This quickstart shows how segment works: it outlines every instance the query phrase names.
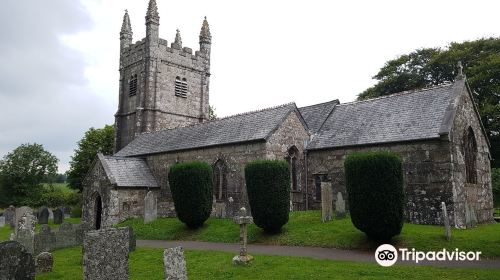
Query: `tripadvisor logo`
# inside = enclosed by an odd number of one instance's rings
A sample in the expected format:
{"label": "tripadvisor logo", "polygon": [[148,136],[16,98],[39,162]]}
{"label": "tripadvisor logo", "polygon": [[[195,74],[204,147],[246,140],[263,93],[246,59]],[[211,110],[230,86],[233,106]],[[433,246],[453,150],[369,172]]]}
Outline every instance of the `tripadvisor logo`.
{"label": "tripadvisor logo", "polygon": [[454,251],[449,251],[445,249],[438,251],[430,251],[426,252],[420,251],[416,251],[414,248],[410,250],[406,248],[400,248],[399,251],[393,246],[389,244],[384,244],[379,246],[375,252],[375,259],[378,264],[382,266],[387,267],[394,265],[398,259],[398,255],[401,261],[408,261],[418,263],[421,261],[479,261],[481,253],[480,251],[475,252],[469,251],[470,252],[460,251],[457,247]]}

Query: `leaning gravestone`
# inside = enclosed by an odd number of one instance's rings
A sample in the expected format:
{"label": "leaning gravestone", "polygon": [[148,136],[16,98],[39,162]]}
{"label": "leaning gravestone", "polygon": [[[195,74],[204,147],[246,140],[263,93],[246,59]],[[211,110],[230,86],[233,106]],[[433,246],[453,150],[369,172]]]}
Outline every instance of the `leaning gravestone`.
{"label": "leaning gravestone", "polygon": [[40,208],[38,212],[38,223],[41,224],[48,224],[49,216],[49,211],[47,207],[44,206]]}
{"label": "leaning gravestone", "polygon": [[15,207],[11,205],[6,209],[4,211],[4,215],[6,224],[8,224],[11,228],[15,228],[17,226],[14,222],[15,218]]}
{"label": "leaning gravestone", "polygon": [[125,228],[112,228],[89,231],[85,233],[83,243],[83,271],[84,279],[93,280],[98,279],[115,280],[128,279],[129,230]]}
{"label": "leaning gravestone", "polygon": [[164,258],[165,280],[187,280],[186,263],[184,258],[183,247],[173,247],[175,248],[164,249]]}
{"label": "leaning gravestone", "polygon": [[36,256],[35,261],[36,272],[51,272],[53,267],[53,257],[51,253],[47,252],[43,252]]}
{"label": "leaning gravestone", "polygon": [[153,192],[149,190],[144,199],[145,206],[144,207],[144,223],[148,223],[153,221],[157,219],[157,200]]}
{"label": "leaning gravestone", "polygon": [[448,216],[446,207],[445,202],[442,202],[441,205],[443,222],[445,229],[445,237],[447,241],[450,241],[451,239],[451,230]]}
{"label": "leaning gravestone", "polygon": [[35,279],[35,262],[31,254],[19,243],[15,241],[0,242],[0,280]]}
{"label": "leaning gravestone", "polygon": [[62,210],[60,208],[53,210],[54,218],[54,224],[62,224],[64,219],[64,215]]}
{"label": "leaning gravestone", "polygon": [[345,217],[346,215],[346,211],[345,200],[344,200],[341,192],[339,192],[337,193],[336,210],[336,219],[341,219]]}
{"label": "leaning gravestone", "polygon": [[333,198],[333,194],[330,182],[321,182],[321,197],[322,203],[321,201],[322,211],[322,220],[323,222],[327,222],[332,220],[333,212],[332,206]]}

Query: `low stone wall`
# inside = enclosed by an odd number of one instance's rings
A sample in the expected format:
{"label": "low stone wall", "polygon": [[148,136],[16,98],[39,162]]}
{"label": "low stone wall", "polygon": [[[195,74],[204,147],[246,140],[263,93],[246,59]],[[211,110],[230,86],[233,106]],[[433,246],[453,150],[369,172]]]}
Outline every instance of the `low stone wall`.
{"label": "low stone wall", "polygon": [[35,233],[34,238],[34,254],[37,255],[42,252],[49,252],[55,249],[63,248],[81,245],[83,244],[83,232],[81,224],[74,225],[69,223],[63,223],[58,230],[54,231],[47,225],[43,225],[39,233]]}

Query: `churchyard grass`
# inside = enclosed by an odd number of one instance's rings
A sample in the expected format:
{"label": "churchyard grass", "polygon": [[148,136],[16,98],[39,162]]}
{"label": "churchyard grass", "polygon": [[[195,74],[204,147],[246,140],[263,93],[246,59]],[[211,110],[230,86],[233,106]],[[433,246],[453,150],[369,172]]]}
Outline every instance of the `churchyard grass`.
{"label": "churchyard grass", "polygon": [[[3,226],[5,227],[0,227],[0,241],[2,241],[9,240],[10,236],[10,234],[14,231],[7,225]],[[76,224],[80,223],[80,218],[67,218],[63,221],[69,223]],[[49,220],[49,224],[48,224],[51,228],[55,229],[59,228],[60,225],[54,224],[52,220]],[[38,223],[36,226],[36,227],[37,232],[40,228],[40,226]]]}
{"label": "churchyard grass", "polygon": [[[320,260],[311,258],[255,255],[255,259],[251,266],[245,267],[232,265],[231,260],[234,253],[211,251],[198,251],[186,250],[185,254],[189,279],[318,279],[500,279],[500,269],[466,269],[423,267],[399,265],[388,268],[381,267],[373,263],[361,263],[340,261]],[[163,249],[137,248],[136,251],[130,253],[129,264],[130,279],[139,280],[163,279]],[[54,251],[54,268],[52,272],[38,274],[36,280],[55,279],[82,279],[81,254],[81,247],[74,247]]]}
{"label": "churchyard grass", "polygon": [[[353,226],[349,217],[341,220],[335,220],[325,223],[321,223],[321,213],[317,211],[301,211],[290,213],[290,220],[283,228],[282,233],[275,235],[268,235],[254,225],[250,225],[248,229],[248,239],[249,243],[281,245],[331,247],[345,249],[352,249],[369,250],[375,248],[379,245],[367,239],[365,235]],[[473,229],[466,230],[452,229],[452,238],[450,242],[445,241],[443,226],[437,226],[405,224],[401,234],[392,240],[395,245],[401,247],[407,247],[425,251],[434,250],[440,250],[444,248],[465,250],[482,251],[482,257],[500,257],[500,224],[480,225]],[[175,218],[160,218],[149,224],[144,224],[142,219],[130,219],[117,226],[124,226],[128,225],[133,226],[137,239],[168,240],[193,240],[215,242],[237,243],[239,239],[239,233],[238,226],[230,219],[219,219],[209,218],[202,228],[194,230],[189,229]]]}

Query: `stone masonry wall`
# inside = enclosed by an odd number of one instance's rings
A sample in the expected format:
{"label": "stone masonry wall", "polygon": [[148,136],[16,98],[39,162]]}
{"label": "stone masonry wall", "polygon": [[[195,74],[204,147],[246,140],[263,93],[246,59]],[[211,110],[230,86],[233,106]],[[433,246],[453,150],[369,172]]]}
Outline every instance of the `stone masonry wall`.
{"label": "stone masonry wall", "polygon": [[[419,224],[441,224],[440,205],[443,200],[448,205],[453,205],[452,182],[452,163],[450,142],[446,141],[435,140],[430,141],[371,146],[312,151],[308,152],[308,182],[309,190],[308,195],[310,208],[319,210],[321,201],[315,197],[315,181],[316,175],[324,175],[322,180],[331,182],[335,201],[336,193],[340,191],[346,199],[348,205],[348,199],[345,186],[344,162],[346,155],[354,151],[373,151],[390,150],[400,155],[403,161],[406,200],[405,215],[407,220]],[[448,216],[453,217],[455,213],[451,209]]]}
{"label": "stone masonry wall", "polygon": [[[465,88],[459,102],[450,137],[453,143],[452,149],[453,155],[453,178],[452,176],[455,218],[454,224],[460,227],[465,227],[465,207],[467,202],[474,210],[479,223],[493,222],[493,202],[491,180],[490,159],[489,148],[485,136],[482,132],[480,125],[480,121],[475,112],[472,101]],[[477,145],[477,156],[476,160],[477,176],[477,184],[466,183],[466,177],[464,155],[464,138],[470,126],[474,132]]]}
{"label": "stone masonry wall", "polygon": [[290,115],[269,139],[266,144],[267,155],[267,159],[271,159],[284,160],[288,154],[288,150],[294,145],[298,150],[297,173],[297,181],[298,187],[296,192],[291,189],[291,199],[294,211],[299,210],[305,210],[305,183],[306,183],[304,155],[305,144],[309,140],[310,136],[304,126],[301,122],[296,112],[292,112]]}
{"label": "stone masonry wall", "polygon": [[112,202],[116,200],[116,195],[111,192],[113,188],[108,179],[100,161],[97,161],[83,182],[83,188],[82,195],[83,199],[82,204],[82,225],[84,230],[91,230],[95,229],[97,204],[96,206],[97,196],[101,196],[102,207],[101,224],[102,228],[111,227],[117,214],[116,203]]}

